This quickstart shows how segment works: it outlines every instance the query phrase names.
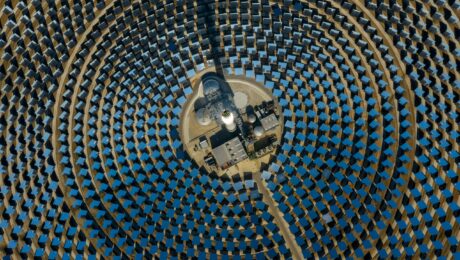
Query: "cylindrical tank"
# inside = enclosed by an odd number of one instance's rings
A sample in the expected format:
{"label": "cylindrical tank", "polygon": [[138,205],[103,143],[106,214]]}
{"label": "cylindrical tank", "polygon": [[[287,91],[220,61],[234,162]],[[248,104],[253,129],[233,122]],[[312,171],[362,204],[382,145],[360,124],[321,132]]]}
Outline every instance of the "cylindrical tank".
{"label": "cylindrical tank", "polygon": [[204,108],[202,108],[197,111],[196,112],[196,119],[199,124],[203,126],[206,126],[210,124],[211,122],[211,118],[209,112]]}
{"label": "cylindrical tank", "polygon": [[264,129],[260,126],[258,126],[254,128],[254,135],[257,137],[259,137],[263,135],[264,131]]}
{"label": "cylindrical tank", "polygon": [[236,130],[236,126],[235,119],[233,113],[227,110],[224,110],[222,113],[221,117],[222,121],[223,122],[225,126],[228,131],[232,132]]}
{"label": "cylindrical tank", "polygon": [[219,83],[216,79],[210,78],[212,79],[207,79],[203,82],[203,86],[204,90],[203,90],[205,95],[210,95],[214,93],[219,91],[220,89]]}
{"label": "cylindrical tank", "polygon": [[248,119],[248,120],[250,123],[254,123],[256,120],[256,116],[253,114],[249,114]]}

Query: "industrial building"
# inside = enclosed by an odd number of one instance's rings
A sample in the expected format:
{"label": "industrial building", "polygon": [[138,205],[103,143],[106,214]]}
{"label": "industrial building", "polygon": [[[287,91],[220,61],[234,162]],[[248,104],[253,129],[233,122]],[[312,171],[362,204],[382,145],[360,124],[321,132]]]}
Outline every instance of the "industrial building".
{"label": "industrial building", "polygon": [[224,168],[228,168],[228,167],[248,158],[248,156],[243,145],[238,137],[234,137],[234,138],[212,149],[212,152],[219,167]]}

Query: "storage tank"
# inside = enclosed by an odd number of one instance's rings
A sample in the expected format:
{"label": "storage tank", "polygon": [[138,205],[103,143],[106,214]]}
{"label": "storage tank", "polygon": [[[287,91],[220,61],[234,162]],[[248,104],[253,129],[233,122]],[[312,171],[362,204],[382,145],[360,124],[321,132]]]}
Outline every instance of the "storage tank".
{"label": "storage tank", "polygon": [[248,120],[251,124],[255,122],[256,120],[256,116],[253,114],[249,114],[248,119]]}
{"label": "storage tank", "polygon": [[264,133],[264,129],[260,126],[258,126],[254,128],[254,135],[257,137],[259,137],[263,135]]}
{"label": "storage tank", "polygon": [[206,126],[210,124],[211,122],[211,118],[209,112],[204,108],[200,108],[196,113],[196,119],[199,124],[203,126]]}

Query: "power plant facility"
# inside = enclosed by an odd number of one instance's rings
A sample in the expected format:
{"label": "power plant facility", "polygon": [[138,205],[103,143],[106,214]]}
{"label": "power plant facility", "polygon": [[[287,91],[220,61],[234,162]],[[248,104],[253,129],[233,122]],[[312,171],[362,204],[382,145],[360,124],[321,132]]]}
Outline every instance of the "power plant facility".
{"label": "power plant facility", "polygon": [[[201,151],[208,151],[203,159],[210,170],[224,170],[245,160],[256,160],[260,157],[274,150],[278,143],[275,128],[279,130],[280,122],[279,113],[272,98],[267,101],[255,104],[250,104],[248,94],[241,91],[233,91],[231,85],[221,78],[214,74],[210,73],[202,76],[200,85],[197,91],[197,97],[193,105],[194,109],[195,119],[198,125],[192,131],[199,132],[201,128],[203,132],[199,138],[200,142],[198,145]],[[270,137],[271,143],[264,142],[264,137]],[[213,122],[217,126],[209,130],[209,126]],[[257,86],[252,86],[252,88],[257,88]],[[194,158],[194,153],[190,155]],[[191,129],[182,129],[186,131]],[[211,146],[207,146],[210,142]]]}

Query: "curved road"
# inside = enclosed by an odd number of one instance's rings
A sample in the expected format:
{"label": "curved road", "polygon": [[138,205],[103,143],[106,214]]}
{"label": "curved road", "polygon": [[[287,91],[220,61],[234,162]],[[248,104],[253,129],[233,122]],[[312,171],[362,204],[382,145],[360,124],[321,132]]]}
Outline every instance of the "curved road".
{"label": "curved road", "polygon": [[299,259],[303,259],[302,255],[302,251],[296,241],[294,236],[289,229],[289,225],[288,224],[283,217],[279,209],[273,200],[271,192],[267,189],[262,180],[260,171],[255,173],[253,173],[254,179],[258,186],[259,190],[262,194],[263,201],[269,206],[269,211],[274,217],[276,224],[280,230],[281,234],[286,242],[287,246],[290,250],[292,254],[292,258],[295,260]]}

